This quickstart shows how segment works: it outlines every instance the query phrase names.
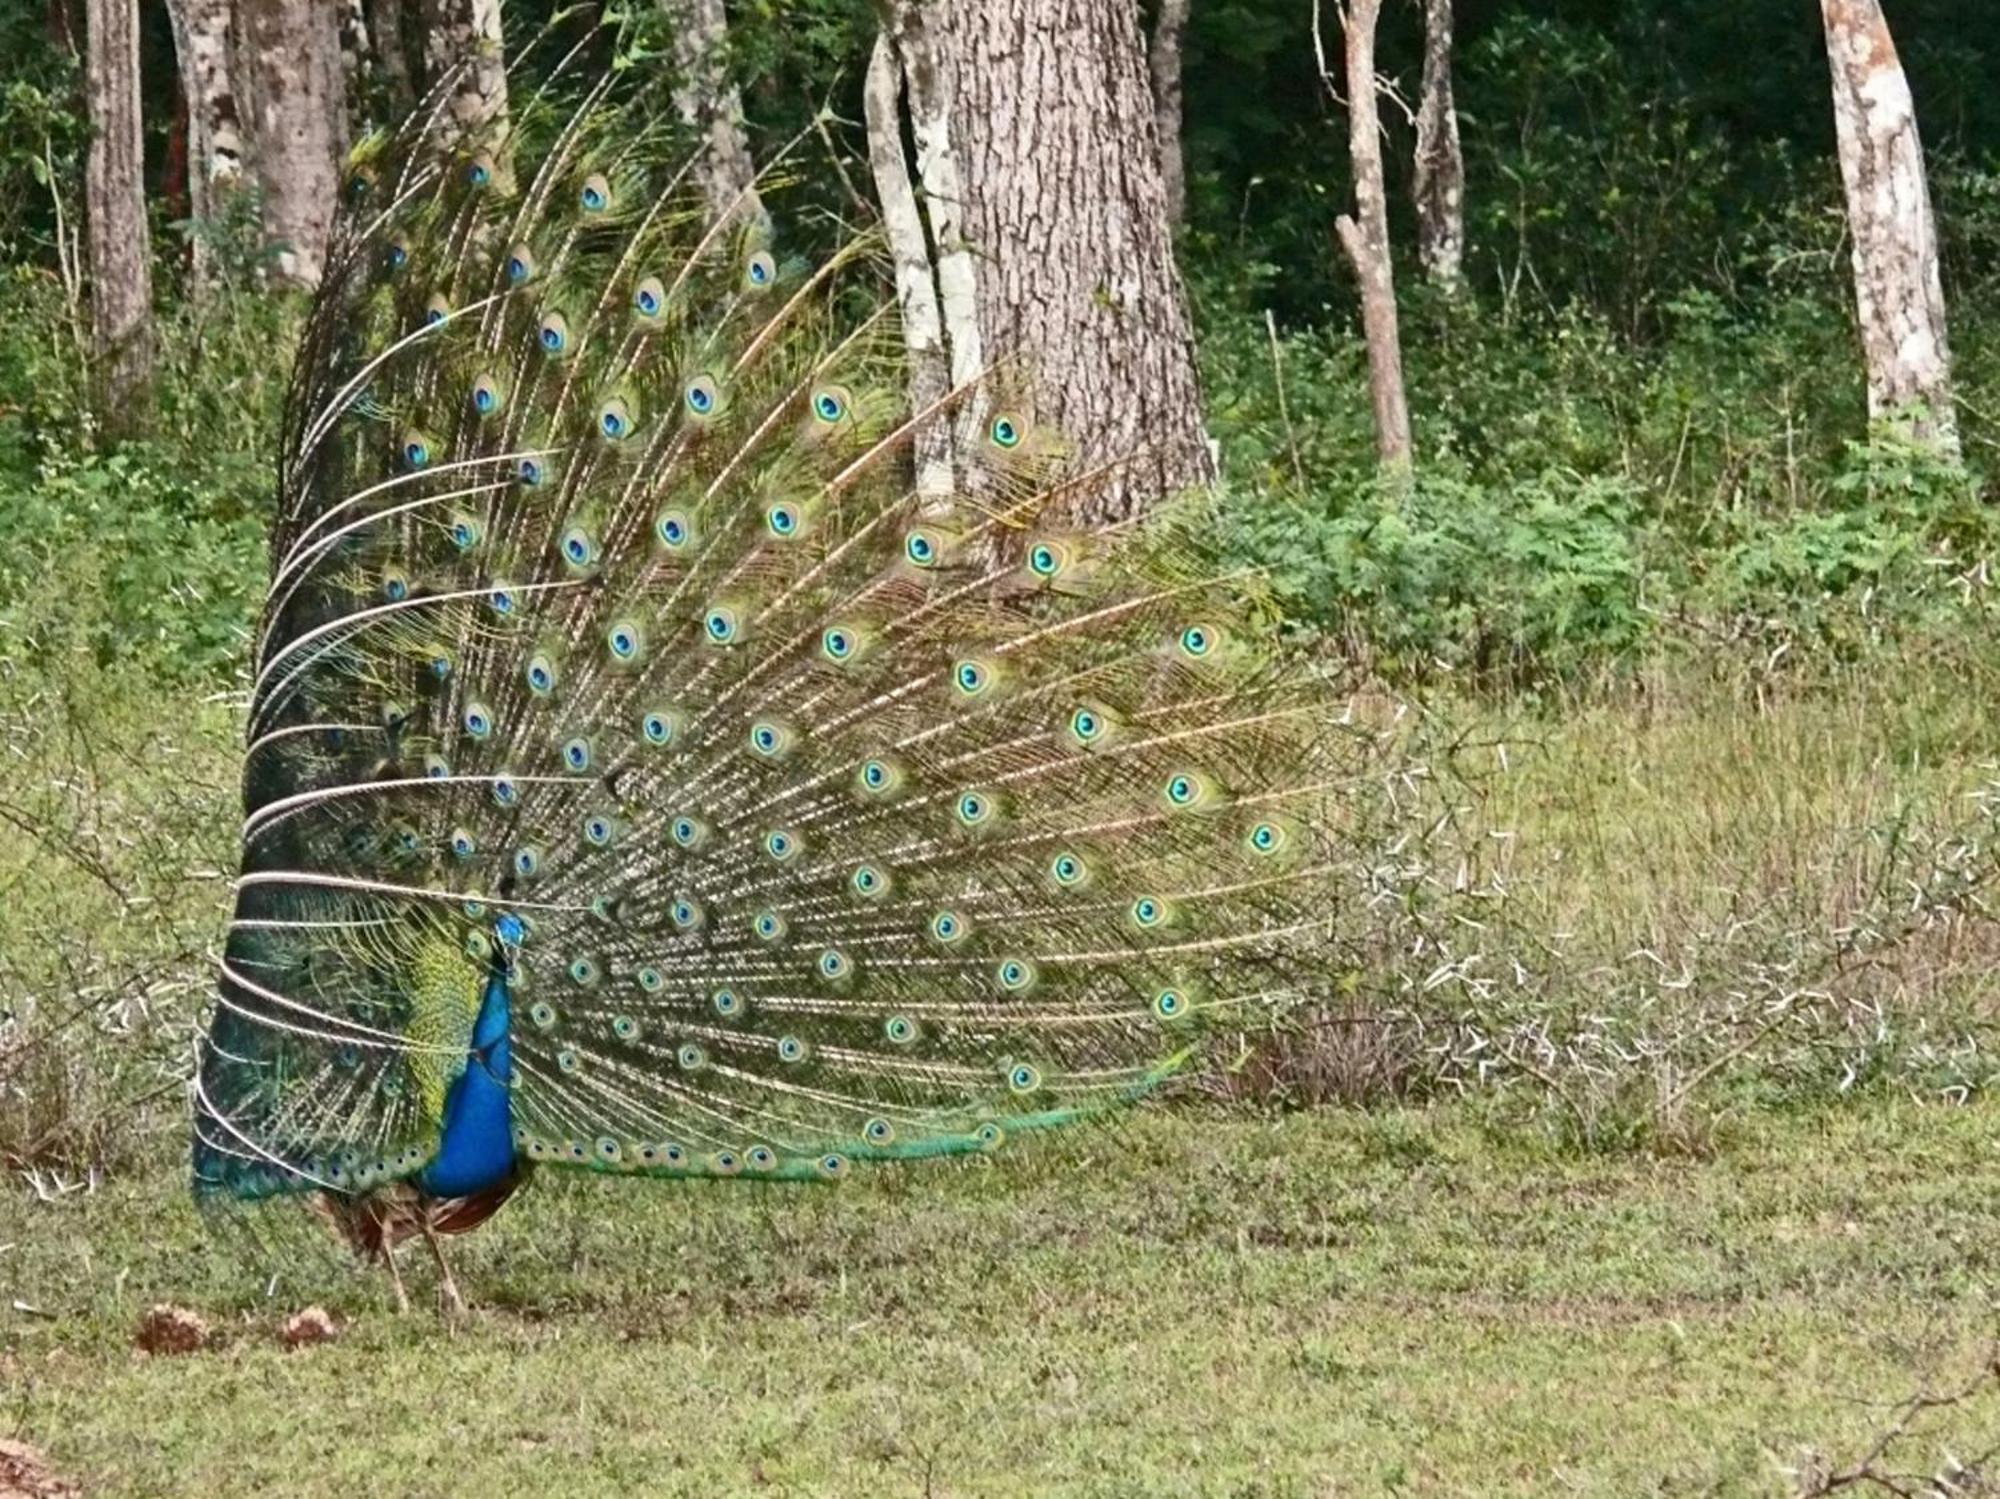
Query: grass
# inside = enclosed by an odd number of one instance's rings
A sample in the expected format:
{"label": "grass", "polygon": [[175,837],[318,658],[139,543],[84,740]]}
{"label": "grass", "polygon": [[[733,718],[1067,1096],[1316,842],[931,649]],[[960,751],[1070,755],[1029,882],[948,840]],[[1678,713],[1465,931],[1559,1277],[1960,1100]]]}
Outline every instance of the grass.
{"label": "grass", "polygon": [[[1239,1074],[1253,1096],[1434,1102],[1274,1115],[1204,1103],[960,1167],[871,1175],[838,1190],[647,1189],[547,1178],[454,1253],[476,1314],[460,1329],[393,1315],[381,1280],[356,1273],[306,1224],[257,1243],[201,1224],[184,1195],[177,1096],[232,858],[236,714],[225,700],[163,715],[129,667],[77,668],[40,685],[0,673],[0,893],[11,931],[0,977],[0,1434],[31,1441],[96,1495],[539,1493],[1156,1496],[1795,1494],[1794,1470],[1855,1460],[1913,1389],[1961,1384],[2000,1334],[2000,1162],[1987,1056],[2000,993],[2000,943],[1978,887],[1957,906],[1934,897],[1953,867],[1990,880],[1999,688],[1974,662],[1760,686],[1661,667],[1614,692],[1542,707],[1445,700],[1405,719],[1431,763],[1420,805],[1456,807],[1423,887],[1448,888],[1458,838],[1484,930],[1441,901],[1433,921],[1358,936],[1357,1006],[1422,1002],[1428,1031],[1268,1053]],[[2000,1441],[2000,1391],[1926,1416],[1894,1455],[1916,1472]],[[136,1320],[157,1300],[196,1308],[217,1330],[211,1349],[181,1360],[133,1352]],[[275,1329],[310,1301],[329,1305],[345,1325],[337,1344],[285,1353]],[[1446,930],[1467,979],[1426,989],[1437,954],[1391,940]]]}
{"label": "grass", "polygon": [[[1708,1160],[1574,1156],[1522,1144],[1475,1107],[1246,1118],[1167,1113],[965,1167],[875,1174],[841,1189],[622,1189],[594,1181],[543,1181],[457,1252],[475,1314],[461,1329],[390,1312],[381,1282],[357,1279],[316,1255],[250,1263],[203,1232],[171,1167],[45,1206],[0,1208],[0,1296],[39,1310],[0,1314],[0,1426],[42,1447],[93,1494],[567,1493],[885,1495],[1789,1494],[1804,1448],[1851,1457],[1886,1420],[1885,1404],[1927,1378],[1950,1383],[1994,1337],[2000,1222],[1995,1109],[1919,1107],[1885,1092],[1853,1107],[1739,1122]],[[159,1298],[194,1305],[220,1327],[215,1348],[180,1360],[131,1352],[140,1311]],[[283,1315],[317,1298],[348,1323],[336,1345],[286,1353],[274,1336]],[[2000,1436],[2000,1401],[1944,1412],[1957,1451]],[[1941,1429],[1914,1437],[1912,1462],[1937,1462]]]}

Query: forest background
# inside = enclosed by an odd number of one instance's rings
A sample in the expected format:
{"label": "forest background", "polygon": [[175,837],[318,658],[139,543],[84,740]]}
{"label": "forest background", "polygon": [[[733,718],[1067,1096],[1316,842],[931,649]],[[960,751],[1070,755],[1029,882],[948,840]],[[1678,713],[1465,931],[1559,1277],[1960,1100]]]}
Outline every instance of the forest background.
{"label": "forest background", "polygon": [[[1624,1377],[1622,1331],[1723,1305],[1722,1371],[1737,1336],[1818,1357],[1826,1326],[1771,1327],[1806,1285],[1883,1339],[1724,1430],[1658,1403],[1657,1460],[1723,1490],[1863,1474],[1896,1413],[1845,1404],[1988,1368],[1992,1091],[2000,945],[1990,902],[2000,867],[2000,504],[2000,11],[1955,1],[1557,0],[1165,0],[1093,28],[1057,0],[938,3],[934,44],[964,67],[980,29],[1080,27],[1148,101],[1091,167],[1110,180],[1144,156],[1142,203],[1185,291],[1198,379],[1172,398],[1133,367],[1105,371],[1118,421],[1196,422],[1219,454],[1215,550],[1268,568],[1295,642],[1346,673],[1373,793],[1355,805],[1381,852],[1381,901],[1356,913],[1336,955],[1340,1001],[1249,1035],[1188,1111],[1213,1126],[1222,1179],[1252,1189],[1263,1131],[1328,1128],[1338,1171],[1461,1174],[1461,1206],[1401,1222],[1417,1266],[1520,1230],[1509,1183],[1531,1170],[1668,1220],[1763,1169],[1805,1194],[1778,1216],[1834,1243],[1857,1218],[1900,1250],[1794,1265],[1752,1223],[1740,1280],[1649,1262],[1591,1299],[1561,1265],[1523,1295],[1577,1307],[1598,1354],[1547,1378],[1536,1421],[1593,1378]],[[95,1379],[127,1330],[137,1286],[40,1281],[80,1242],[117,1243],[106,1203],[167,1202],[178,1178],[186,1051],[228,897],[245,648],[264,583],[279,408],[342,150],[439,79],[505,53],[516,98],[570,46],[601,48],[601,66],[675,68],[724,174],[804,133],[801,181],[775,205],[782,232],[878,212],[868,168],[871,60],[911,63],[910,5],[826,0],[495,6],[487,0],[15,0],[0,19],[0,585],[0,1164],[21,1231],[0,1220],[0,1278],[19,1276],[0,1359],[30,1390],[20,1424],[113,1488],[160,1478],[118,1456],[130,1431],[42,1355],[71,1328]],[[1504,1483],[1477,1442],[1426,1455],[1343,1428],[1308,1454],[1247,1442],[1240,1492],[1274,1492],[1335,1450],[1440,1491],[1532,1492],[1567,1460],[1610,1493],[1640,1473],[1612,1417],[1526,1429]],[[1856,100],[1827,41],[1882,27],[1914,108],[1907,132],[1836,129]],[[1884,225],[1849,188],[1914,164],[1927,212]],[[602,1312],[573,1269],[504,1270],[492,1250],[498,1298],[559,1294]],[[1870,324],[1870,285],[1908,292],[1939,358]],[[1368,1362],[1348,1346],[1300,1352],[1273,1377],[1289,1393]],[[1774,1376],[1762,1369],[1687,1397],[1711,1417]],[[174,1290],[188,1253],[133,1250],[143,1284]],[[952,1232],[936,1215],[904,1223],[914,1257]],[[898,1470],[922,1444],[890,1439],[877,1466]],[[1519,1416],[1474,1406],[1468,1432]],[[1831,1168],[1852,1147],[1863,1192]],[[307,99],[314,128],[278,129]]]}

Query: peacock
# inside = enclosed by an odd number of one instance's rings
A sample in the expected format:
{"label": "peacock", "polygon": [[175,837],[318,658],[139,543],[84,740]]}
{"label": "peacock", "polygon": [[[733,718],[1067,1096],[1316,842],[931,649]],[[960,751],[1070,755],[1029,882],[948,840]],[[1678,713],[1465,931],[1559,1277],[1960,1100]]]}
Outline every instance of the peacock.
{"label": "peacock", "polygon": [[[913,411],[894,289],[870,234],[844,231],[821,257],[783,257],[769,218],[712,211],[667,111],[608,75],[558,104],[554,85],[518,104],[504,151],[467,133],[437,98],[355,150],[324,278],[307,320],[283,422],[270,582],[251,657],[240,878],[194,1084],[192,1182],[204,1205],[299,1199],[395,1274],[395,1247],[421,1237],[437,1255],[442,1295],[461,1304],[436,1239],[480,1224],[542,1167],[657,1179],[835,1182],[875,1163],[992,1152],[1025,1135],[1120,1109],[1193,1069],[1224,1022],[1299,996],[1335,914],[1333,695],[1281,648],[1256,575],[1211,560],[1200,496],[1143,524],[1077,522],[1119,465],[1081,465],[1035,417],[1026,361],[1012,358]],[[951,494],[919,491],[912,446],[933,422],[965,438]]]}

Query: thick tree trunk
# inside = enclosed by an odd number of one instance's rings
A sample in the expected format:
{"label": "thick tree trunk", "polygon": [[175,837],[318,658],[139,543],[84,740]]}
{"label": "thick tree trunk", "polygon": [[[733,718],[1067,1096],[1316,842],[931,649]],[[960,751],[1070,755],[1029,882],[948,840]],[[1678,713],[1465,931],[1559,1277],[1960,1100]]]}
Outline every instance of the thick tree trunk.
{"label": "thick tree trunk", "polygon": [[1866,362],[1871,420],[1904,424],[1911,436],[1954,458],[1959,452],[1936,235],[1912,95],[1878,0],[1822,0],[1838,145],[1851,234],[1860,331]]}
{"label": "thick tree trunk", "polygon": [[1425,44],[1420,105],[1417,113],[1413,187],[1417,220],[1420,263],[1429,282],[1447,291],[1456,291],[1463,281],[1465,172],[1453,88],[1453,0],[1425,0]]}
{"label": "thick tree trunk", "polygon": [[211,228],[222,215],[230,195],[241,186],[244,170],[244,144],[239,112],[230,0],[171,0],[169,9],[187,113],[189,219],[195,224],[189,259],[196,293],[208,291],[215,279],[215,257]]}
{"label": "thick tree trunk", "polygon": [[660,0],[671,24],[677,81],[672,95],[679,115],[706,143],[699,174],[712,213],[767,222],[765,209],[754,187],[757,171],[743,125],[741,95],[726,72],[727,26],[723,0]]}
{"label": "thick tree trunk", "polygon": [[94,374],[100,418],[107,432],[124,436],[143,428],[148,414],[153,367],[149,233],[144,195],[138,0],[90,0],[86,8],[86,94],[93,134],[86,162],[86,205]]}
{"label": "thick tree trunk", "polygon": [[[509,108],[500,0],[425,0],[423,11],[427,81],[432,85],[457,69],[449,103],[450,115],[459,126],[465,140],[496,151],[504,140]],[[507,163],[496,160],[496,167],[504,171]]]}
{"label": "thick tree trunk", "polygon": [[1357,213],[1339,217],[1334,228],[1359,280],[1379,462],[1386,472],[1408,471],[1414,458],[1405,391],[1388,227],[1375,64],[1375,41],[1381,0],[1352,0],[1343,16],[1345,77],[1348,100],[1351,160]]}
{"label": "thick tree trunk", "polygon": [[[929,258],[953,383],[974,389],[960,410],[955,442],[960,488],[977,489],[973,450],[997,402],[1067,443],[1074,473],[1112,466],[1099,483],[1078,488],[1072,507],[1077,518],[1095,522],[1130,517],[1175,492],[1213,480],[1185,294],[1174,261],[1152,104],[1135,6],[1091,0],[1013,0],[1003,9],[986,0],[899,0],[888,8],[888,35],[903,74],[906,113],[929,227]],[[878,127],[873,152],[880,159],[903,148]]]}
{"label": "thick tree trunk", "polygon": [[403,0],[373,0],[370,12],[370,40],[379,68],[388,107],[394,117],[401,118],[415,103],[415,89],[405,35]]}
{"label": "thick tree trunk", "polygon": [[339,189],[339,165],[345,141],[337,10],[325,0],[239,0],[245,42],[244,65],[265,237],[276,249],[272,267],[277,277],[305,287],[318,283]]}
{"label": "thick tree trunk", "polygon": [[1191,0],[1160,0],[1149,51],[1149,63],[1162,175],[1169,221],[1177,227],[1186,220],[1186,186],[1183,132],[1183,42]]}

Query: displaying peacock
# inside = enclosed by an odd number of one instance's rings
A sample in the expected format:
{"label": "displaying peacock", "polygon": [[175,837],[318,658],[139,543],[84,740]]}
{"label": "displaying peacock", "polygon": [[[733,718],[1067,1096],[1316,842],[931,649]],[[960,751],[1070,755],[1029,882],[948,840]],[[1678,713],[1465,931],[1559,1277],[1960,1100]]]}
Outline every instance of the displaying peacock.
{"label": "displaying peacock", "polygon": [[[1115,470],[1081,471],[1011,395],[1019,368],[999,367],[926,411],[908,411],[895,297],[865,234],[810,267],[781,259],[752,215],[714,220],[660,113],[602,82],[559,110],[548,95],[519,105],[506,159],[475,148],[437,106],[359,149],[287,407],[270,587],[254,649],[241,876],[195,1090],[193,1181],[205,1202],[304,1196],[366,1252],[475,1226],[542,1165],[642,1177],[835,1181],[867,1163],[973,1152],[1133,1101],[1191,1064],[1216,1019],[1297,994],[1331,919],[1329,696],[1257,623],[1255,578],[1202,563],[1178,521],[1088,530],[1068,520]],[[926,422],[977,423],[955,497],[917,494],[909,453]]]}

